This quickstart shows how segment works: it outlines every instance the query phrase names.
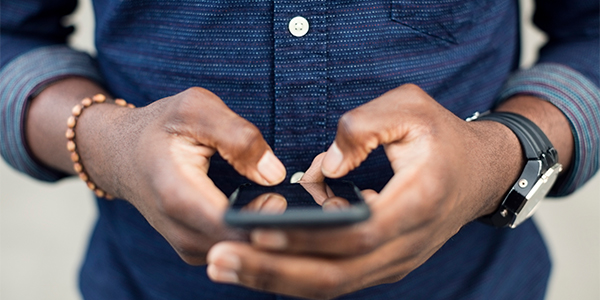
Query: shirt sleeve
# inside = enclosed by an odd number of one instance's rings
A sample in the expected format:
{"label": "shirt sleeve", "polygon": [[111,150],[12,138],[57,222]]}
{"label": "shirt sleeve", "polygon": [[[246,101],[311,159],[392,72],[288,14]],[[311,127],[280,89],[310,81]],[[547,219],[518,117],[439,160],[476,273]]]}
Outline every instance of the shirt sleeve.
{"label": "shirt sleeve", "polygon": [[27,147],[24,128],[28,100],[50,83],[63,78],[75,76],[82,76],[101,83],[102,79],[93,60],[88,54],[68,48],[65,44],[67,36],[72,32],[72,28],[61,26],[61,18],[73,11],[76,1],[47,1],[16,0],[12,1],[3,1],[0,19],[0,41],[2,48],[0,55],[0,132],[0,152],[4,160],[14,168],[37,179],[47,181],[55,181],[67,175],[45,166],[36,160]]}
{"label": "shirt sleeve", "polygon": [[549,39],[547,44],[541,49],[538,63],[530,69],[518,71],[509,78],[499,96],[499,103],[518,94],[532,95],[549,101],[563,112],[570,123],[574,139],[574,156],[570,167],[553,188],[550,193],[551,196],[564,196],[573,192],[593,176],[598,170],[600,163],[600,43],[599,35],[600,25],[600,1],[539,0],[537,4],[537,9],[534,18],[536,25],[546,32]]}

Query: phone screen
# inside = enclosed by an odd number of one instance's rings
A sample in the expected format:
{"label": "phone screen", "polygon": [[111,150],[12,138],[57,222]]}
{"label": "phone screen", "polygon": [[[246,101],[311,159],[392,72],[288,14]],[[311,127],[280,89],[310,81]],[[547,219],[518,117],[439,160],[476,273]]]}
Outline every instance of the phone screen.
{"label": "phone screen", "polygon": [[230,197],[231,205],[225,215],[225,222],[231,226],[252,228],[253,227],[285,227],[338,226],[350,224],[366,220],[370,217],[370,212],[359,190],[353,183],[346,181],[331,181],[329,182],[282,184],[277,186],[268,187],[252,184],[244,184],[234,191]]}

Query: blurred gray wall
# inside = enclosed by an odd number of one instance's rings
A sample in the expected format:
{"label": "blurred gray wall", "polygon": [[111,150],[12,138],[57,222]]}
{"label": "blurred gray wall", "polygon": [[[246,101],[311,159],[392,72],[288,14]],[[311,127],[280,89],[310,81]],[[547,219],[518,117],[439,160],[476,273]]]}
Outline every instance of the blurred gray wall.
{"label": "blurred gray wall", "polygon": [[[77,179],[68,179],[55,184],[48,184],[37,182],[13,171],[2,161],[0,165],[0,300],[81,299],[77,286],[77,274],[86,246],[90,231],[96,217],[96,209],[91,196],[82,182]],[[534,217],[542,230],[554,261],[553,271],[547,300],[579,299],[600,299],[600,175],[596,177],[574,195],[565,199],[545,201]],[[81,1],[77,12],[71,19],[77,26],[77,32],[71,43],[76,47],[93,53],[93,18],[89,0]],[[523,65],[530,65],[535,59],[535,51],[544,40],[543,36],[533,28],[527,20],[532,10],[532,3],[528,0],[522,2],[525,24]]]}

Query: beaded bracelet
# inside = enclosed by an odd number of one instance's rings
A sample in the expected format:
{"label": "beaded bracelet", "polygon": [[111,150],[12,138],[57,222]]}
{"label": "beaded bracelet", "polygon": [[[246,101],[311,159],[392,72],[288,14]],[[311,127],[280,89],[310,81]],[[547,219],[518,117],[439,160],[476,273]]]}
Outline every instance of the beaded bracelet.
{"label": "beaded bracelet", "polygon": [[[87,97],[82,100],[80,104],[75,105],[72,110],[72,115],[68,118],[66,136],[67,140],[67,148],[70,153],[70,157],[74,164],[74,170],[78,175],[86,184],[88,188],[94,192],[96,196],[110,200],[114,199],[114,197],[98,187],[97,185],[93,183],[85,170],[80,158],[80,156],[77,151],[77,147],[75,141],[75,128],[79,118],[85,109],[97,103],[103,103],[106,101],[106,97],[100,93],[91,98]],[[127,103],[124,99],[116,99],[115,104],[124,107],[135,108],[135,105]]]}

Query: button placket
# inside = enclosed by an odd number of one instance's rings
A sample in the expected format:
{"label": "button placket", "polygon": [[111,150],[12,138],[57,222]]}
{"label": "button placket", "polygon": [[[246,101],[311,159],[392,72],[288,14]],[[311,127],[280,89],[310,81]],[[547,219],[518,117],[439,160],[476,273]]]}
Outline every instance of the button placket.
{"label": "button placket", "polygon": [[326,58],[327,54],[326,15],[327,8],[322,1],[274,1],[274,54],[275,108],[274,152],[284,163],[290,176],[296,172],[306,170],[315,156],[325,150],[326,137],[326,112],[327,90],[326,69],[327,65]]}

